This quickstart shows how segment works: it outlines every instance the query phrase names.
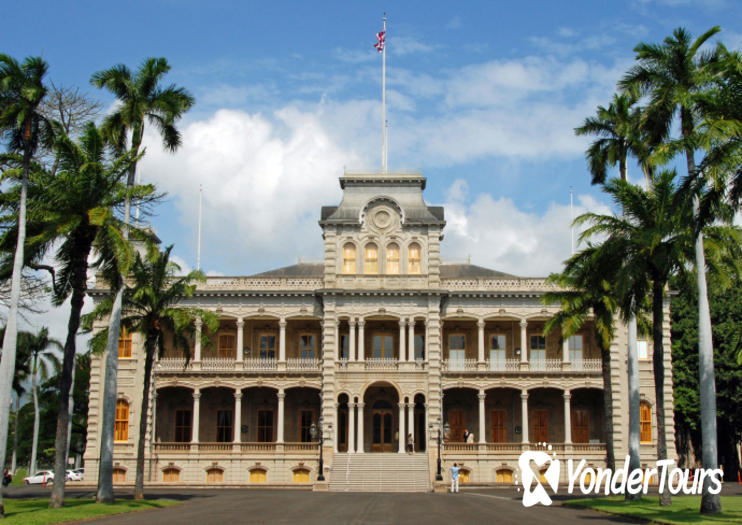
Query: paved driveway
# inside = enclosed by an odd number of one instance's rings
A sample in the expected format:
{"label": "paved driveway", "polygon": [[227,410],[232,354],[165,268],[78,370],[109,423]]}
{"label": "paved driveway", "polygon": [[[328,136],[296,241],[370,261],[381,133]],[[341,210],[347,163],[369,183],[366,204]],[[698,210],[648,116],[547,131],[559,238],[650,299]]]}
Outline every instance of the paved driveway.
{"label": "paved driveway", "polygon": [[[241,523],[379,524],[418,523],[425,525],[449,525],[463,523],[487,523],[532,525],[636,523],[587,510],[571,509],[558,506],[523,508],[519,495],[514,490],[492,489],[469,489],[456,494],[315,493],[307,491],[239,489],[207,490],[149,489],[147,497],[161,497],[184,500],[183,504],[173,508],[120,515],[88,522],[114,525],[145,524],[154,523],[158,525],[209,524],[235,525]],[[12,487],[7,496],[14,497],[38,495],[39,489]],[[70,496],[93,496],[91,491],[70,489]],[[130,498],[129,491],[121,495]]]}

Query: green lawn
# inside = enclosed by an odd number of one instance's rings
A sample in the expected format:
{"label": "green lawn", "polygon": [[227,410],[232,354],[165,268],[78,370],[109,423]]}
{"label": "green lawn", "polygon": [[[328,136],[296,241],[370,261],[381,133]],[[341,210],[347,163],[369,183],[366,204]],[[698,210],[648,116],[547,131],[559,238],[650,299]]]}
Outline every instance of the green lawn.
{"label": "green lawn", "polygon": [[699,514],[700,502],[700,496],[673,496],[671,507],[659,507],[658,497],[646,497],[636,502],[627,503],[622,496],[603,498],[590,498],[565,501],[564,505],[590,508],[612,514],[628,516],[648,520],[654,523],[673,524],[719,524],[742,523],[742,497],[736,496],[721,497],[723,513],[715,516],[708,516]]}
{"label": "green lawn", "polygon": [[92,499],[65,498],[65,507],[61,509],[48,509],[49,498],[12,499],[4,498],[6,517],[1,520],[3,525],[17,524],[32,525],[41,525],[88,519],[100,516],[160,508],[175,505],[180,502],[169,500],[131,500],[117,499],[114,504],[105,504],[97,503]]}
{"label": "green lawn", "polygon": [[28,476],[27,471],[27,469],[23,468],[18,468],[11,482],[11,486],[16,485],[23,485],[23,479]]}

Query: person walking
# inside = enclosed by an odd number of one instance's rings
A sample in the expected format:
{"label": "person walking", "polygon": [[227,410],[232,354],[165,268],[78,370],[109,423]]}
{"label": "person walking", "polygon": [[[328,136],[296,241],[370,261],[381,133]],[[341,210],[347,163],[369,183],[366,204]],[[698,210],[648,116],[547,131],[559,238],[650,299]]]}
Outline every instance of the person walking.
{"label": "person walking", "polygon": [[455,462],[451,468],[451,492],[459,493],[459,473],[460,469]]}

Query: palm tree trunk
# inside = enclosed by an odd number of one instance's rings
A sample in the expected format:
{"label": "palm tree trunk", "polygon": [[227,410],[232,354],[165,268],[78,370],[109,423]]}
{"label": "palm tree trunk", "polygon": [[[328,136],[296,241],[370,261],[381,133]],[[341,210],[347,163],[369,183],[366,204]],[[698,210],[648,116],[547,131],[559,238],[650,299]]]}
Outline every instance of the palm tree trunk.
{"label": "palm tree trunk", "polygon": [[[637,341],[637,325],[636,316],[632,314],[627,325],[628,346],[627,365],[628,370],[629,408],[629,465],[631,470],[637,469],[641,468],[640,457],[640,399],[638,354]],[[628,501],[634,501],[640,499],[641,494],[630,494],[627,490],[624,498]]]}
{"label": "palm tree trunk", "polygon": [[[31,152],[25,150],[23,160],[23,172],[19,207],[18,226],[18,235],[11,279],[10,303],[6,327],[3,342],[2,357],[0,361],[0,465],[5,465],[10,403],[10,394],[15,367],[17,340],[17,322],[21,283],[21,272],[24,260],[24,248],[26,233],[26,205],[28,178],[30,168]],[[4,506],[2,496],[2,491],[0,491],[0,517],[4,517]]]}
{"label": "palm tree trunk", "polygon": [[[115,501],[113,489],[113,451],[115,424],[115,416],[117,393],[118,349],[117,345],[120,331],[122,304],[123,285],[117,290],[109,323],[105,364],[105,375],[102,408],[102,415],[98,483],[96,498],[97,502],[104,503],[111,503]],[[128,211],[128,199],[125,208],[125,218]]]}
{"label": "palm tree trunk", "polygon": [[69,455],[71,443],[71,435],[73,423],[74,401],[74,383],[75,379],[76,363],[75,358],[73,358],[73,364],[72,371],[71,384],[69,396],[69,406],[68,410],[69,416],[69,423],[67,429],[67,447],[65,455],[65,464],[68,464]]}
{"label": "palm tree trunk", "polygon": [[[117,391],[118,353],[118,339],[121,328],[122,301],[124,286],[123,283],[116,291],[109,321],[105,366],[105,374],[103,398],[98,483],[96,501],[106,503],[113,503],[115,499],[113,489],[113,448]],[[124,203],[123,235],[126,242],[129,238],[129,230],[131,202],[127,196]],[[130,169],[127,179],[127,191],[133,187],[135,180],[136,162]],[[137,152],[141,141],[141,135],[132,137],[132,150],[136,144]],[[122,284],[126,276],[122,274]]]}
{"label": "palm tree trunk", "polygon": [[145,346],[146,354],[144,372],[144,385],[140,412],[139,433],[137,448],[136,473],[134,495],[134,499],[143,499],[144,464],[145,442],[147,429],[148,411],[150,404],[151,375],[156,348],[156,339],[149,336]]}
{"label": "palm tree trunk", "polygon": [[17,460],[18,438],[18,423],[19,416],[20,400],[21,396],[19,392],[16,392],[16,403],[14,424],[14,428],[13,449],[11,463],[11,473],[15,475],[17,467]]}
{"label": "palm tree trunk", "polygon": [[32,378],[32,392],[34,408],[34,421],[32,441],[31,459],[30,468],[31,472],[30,475],[34,475],[37,470],[37,452],[38,442],[39,422],[39,418],[38,395],[37,388],[36,361],[37,359],[35,355],[33,367],[34,372]]}
{"label": "palm tree trunk", "polygon": [[[657,427],[657,461],[667,459],[664,395],[664,348],[663,344],[664,294],[664,282],[655,278],[653,282],[653,373],[654,377]],[[666,484],[660,494],[660,506],[671,506],[671,496]]]}
{"label": "palm tree trunk", "polygon": [[[601,348],[601,361],[603,384],[604,425],[604,429],[606,448],[606,467],[615,472],[615,458],[613,428],[613,414],[612,391],[611,375],[610,356],[610,348]],[[596,341],[602,341],[601,334],[596,334]]]}
{"label": "palm tree trunk", "polygon": [[67,338],[65,344],[62,371],[60,378],[59,391],[60,400],[55,439],[55,465],[54,472],[55,482],[52,489],[50,501],[50,508],[60,508],[64,505],[65,477],[66,466],[65,461],[67,446],[67,431],[69,423],[69,397],[72,381],[72,370],[76,353],[76,338],[80,323],[80,319],[86,290],[87,272],[87,262],[94,236],[87,232],[74,241],[75,245],[75,261],[73,262],[71,306]]}
{"label": "palm tree trunk", "polygon": [[[697,281],[698,303],[699,370],[699,379],[701,414],[702,462],[703,469],[717,469],[718,463],[716,416],[716,401],[714,359],[711,320],[706,279],[706,269],[703,234],[700,228],[694,245]],[[719,494],[714,495],[709,492],[710,484],[708,478],[704,478],[700,512],[704,514],[721,514],[722,508]],[[687,148],[686,153],[688,176],[695,176],[696,168],[693,149]],[[693,199],[694,217],[698,218],[700,211],[700,199],[697,193]],[[686,132],[689,122],[682,122],[684,136],[688,136],[691,132]],[[680,114],[686,121],[691,117]]]}

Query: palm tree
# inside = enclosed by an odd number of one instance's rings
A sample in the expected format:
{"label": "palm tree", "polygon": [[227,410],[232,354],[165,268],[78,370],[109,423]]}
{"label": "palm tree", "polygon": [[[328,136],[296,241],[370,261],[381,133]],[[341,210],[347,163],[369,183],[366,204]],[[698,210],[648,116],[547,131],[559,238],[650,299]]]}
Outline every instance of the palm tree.
{"label": "palm tree", "polygon": [[[195,103],[193,97],[186,91],[173,85],[163,88],[159,84],[171,67],[165,58],[147,58],[134,75],[123,63],[96,73],[92,76],[91,81],[97,88],[106,88],[115,95],[120,103],[117,109],[104,120],[103,128],[108,140],[120,151],[124,151],[128,146],[131,153],[137,158],[141,145],[146,121],[156,127],[162,137],[165,149],[175,151],[181,143],[181,136],[174,123]],[[98,480],[97,502],[113,502],[113,448],[118,358],[117,353],[117,341],[120,328],[123,287],[118,285],[109,322],[109,338],[107,343],[103,403],[103,418],[101,428],[101,443]],[[136,161],[130,168],[126,187],[132,187],[135,181]],[[124,224],[128,226],[130,219],[130,201],[126,200],[124,211]],[[128,228],[123,232],[128,239]]]}
{"label": "palm tree", "polygon": [[[595,117],[587,117],[582,126],[575,128],[575,134],[597,136],[586,152],[586,158],[592,177],[592,184],[605,184],[608,168],[618,164],[620,180],[628,181],[628,154],[633,154],[639,161],[646,178],[650,179],[652,171],[650,160],[649,147],[645,145],[640,129],[641,111],[635,106],[636,98],[629,93],[615,94],[612,101],[608,107],[598,106]],[[637,321],[632,307],[626,320],[628,335],[627,357],[629,400],[629,452],[631,469],[640,468],[640,405],[637,336]],[[641,495],[625,493],[626,500],[637,500]]]}
{"label": "palm tree", "polygon": [[19,333],[19,347],[23,347],[29,356],[28,363],[31,373],[31,390],[34,407],[34,419],[30,467],[30,472],[35,473],[37,469],[36,465],[39,425],[39,413],[37,388],[39,379],[45,380],[52,376],[48,372],[58,373],[61,365],[54,351],[63,349],[61,344],[58,340],[49,337],[48,329],[44,327],[35,334],[24,332]]}
{"label": "palm tree", "polygon": [[[14,425],[13,438],[13,448],[11,460],[11,472],[15,475],[17,464],[18,434],[18,427],[20,404],[22,398],[25,393],[25,389],[24,385],[30,372],[28,361],[28,349],[23,345],[18,345],[16,356],[15,372],[13,378],[12,389],[16,394],[15,403]],[[0,328],[0,339],[4,338],[5,327]],[[23,337],[26,332],[19,332],[19,337]]]}
{"label": "palm tree", "polygon": [[[675,171],[663,171],[656,176],[650,189],[646,191],[618,179],[605,185],[605,190],[624,211],[623,217],[587,213],[578,218],[579,223],[591,223],[583,235],[588,236],[608,236],[603,245],[615,260],[623,261],[614,282],[625,283],[630,294],[622,293],[622,309],[630,306],[632,298],[651,296],[652,314],[653,366],[657,424],[657,460],[667,458],[664,397],[664,362],[663,329],[665,289],[671,275],[685,270],[685,264],[693,258],[694,233],[691,201],[692,195],[675,186]],[[720,226],[706,229],[713,240],[706,249],[713,250],[711,260],[735,261],[726,252],[739,252],[739,230]],[[665,490],[661,495],[661,504],[670,505],[669,491]]]}
{"label": "palm tree", "polygon": [[548,321],[544,330],[545,335],[559,326],[562,332],[562,337],[567,338],[575,334],[589,318],[592,318],[595,335],[601,354],[603,385],[604,431],[606,443],[606,464],[608,469],[615,470],[615,458],[613,428],[613,414],[610,345],[615,333],[614,317],[618,312],[618,302],[615,288],[606,278],[614,266],[612,258],[607,257],[593,246],[589,246],[567,260],[561,273],[553,274],[547,279],[548,283],[559,285],[561,290],[547,293],[541,298],[544,304],[560,303],[562,310]]}
{"label": "palm tree", "polygon": [[[181,267],[170,260],[172,245],[161,252],[154,246],[150,246],[145,258],[137,254],[130,278],[132,283],[124,292],[122,324],[128,331],[142,334],[144,338],[144,380],[137,449],[137,461],[134,496],[136,500],[143,498],[145,439],[147,427],[147,416],[150,403],[150,385],[154,359],[163,352],[166,334],[172,338],[175,347],[183,351],[187,359],[190,359],[189,338],[194,334],[194,321],[199,317],[210,330],[218,328],[218,320],[214,314],[199,309],[177,306],[182,300],[192,297],[196,287],[196,282],[206,280],[200,271],[193,271],[185,276],[176,276]],[[111,314],[114,302],[110,296],[107,300],[102,301],[90,315],[90,320],[103,318]],[[106,329],[96,335],[99,343],[93,342],[94,346],[109,338]]]}
{"label": "palm tree", "polygon": [[[19,207],[17,221],[17,239],[11,281],[11,298],[3,344],[3,353],[0,362],[0,465],[5,465],[8,427],[10,392],[14,370],[17,339],[17,326],[18,306],[21,288],[21,272],[24,260],[24,248],[26,232],[26,197],[31,161],[40,144],[47,140],[49,128],[48,123],[39,110],[39,106],[46,93],[43,79],[47,71],[47,65],[40,57],[29,57],[21,64],[8,55],[0,54],[0,136],[8,140],[10,150],[22,153],[23,161]],[[0,494],[0,517],[4,516],[4,505]]]}
{"label": "palm tree", "polygon": [[[54,178],[47,173],[38,174],[39,182],[31,186],[31,197],[36,207],[29,229],[35,233],[28,239],[26,257],[38,267],[48,269],[52,277],[53,299],[57,305],[70,298],[71,307],[59,386],[60,401],[55,440],[55,483],[52,492],[50,506],[56,508],[64,504],[64,489],[65,465],[69,419],[69,401],[80,316],[87,285],[87,273],[90,266],[110,265],[114,261],[121,261],[120,266],[128,265],[127,261],[133,258],[127,243],[122,239],[120,222],[115,218],[114,211],[122,207],[127,197],[133,195],[138,198],[152,198],[153,187],[141,186],[127,191],[124,182],[133,159],[131,155],[110,159],[106,152],[106,144],[101,131],[92,123],[88,123],[77,144],[61,132],[54,147],[59,160],[59,170]],[[55,260],[60,264],[60,270],[37,264],[51,248],[56,248]],[[89,257],[95,247],[96,259],[89,264]]]}
{"label": "palm tree", "polygon": [[[699,97],[710,84],[713,74],[713,64],[719,61],[717,51],[701,52],[700,47],[721,29],[716,25],[694,40],[684,28],[678,28],[660,44],[641,43],[634,48],[638,63],[628,71],[618,85],[624,89],[634,91],[649,97],[646,118],[657,132],[656,141],[669,139],[673,124],[679,119],[682,147],[685,155],[688,177],[695,177],[697,170],[694,154],[698,146],[698,126],[702,119]],[[715,382],[711,322],[705,271],[706,265],[702,230],[698,227],[695,242],[695,262],[697,277],[699,320],[699,359],[702,441],[702,462],[704,468],[713,469],[718,465],[716,417]],[[709,493],[710,484],[707,480],[704,484],[700,512],[707,514],[716,514],[721,512],[720,496]],[[695,217],[699,216],[700,200],[697,194],[693,203]]]}

